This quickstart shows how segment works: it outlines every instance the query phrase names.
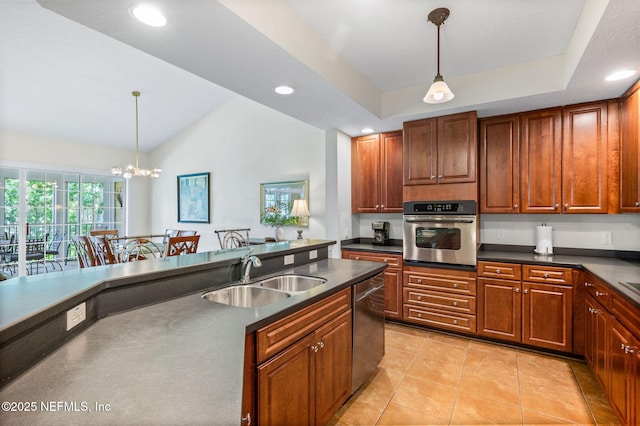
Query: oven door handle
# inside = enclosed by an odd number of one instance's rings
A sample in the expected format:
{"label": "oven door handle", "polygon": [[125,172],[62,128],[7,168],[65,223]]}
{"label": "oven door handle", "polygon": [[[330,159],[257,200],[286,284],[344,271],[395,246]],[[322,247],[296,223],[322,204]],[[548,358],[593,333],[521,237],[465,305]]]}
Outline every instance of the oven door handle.
{"label": "oven door handle", "polygon": [[474,220],[466,219],[420,219],[416,220],[410,219],[405,219],[406,224],[407,223],[465,223],[470,224],[474,223]]}

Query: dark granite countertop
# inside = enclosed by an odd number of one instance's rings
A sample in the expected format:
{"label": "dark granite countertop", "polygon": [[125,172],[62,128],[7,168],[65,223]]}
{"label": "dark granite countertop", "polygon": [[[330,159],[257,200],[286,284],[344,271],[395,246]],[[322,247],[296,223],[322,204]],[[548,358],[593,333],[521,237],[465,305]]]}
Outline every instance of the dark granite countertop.
{"label": "dark granite countertop", "polygon": [[[113,315],[99,320],[3,388],[0,395],[2,401],[17,402],[35,402],[36,412],[0,412],[0,423],[21,425],[116,424],[217,424],[221,425],[240,424],[245,334],[377,273],[386,267],[376,262],[356,262],[339,259],[326,259],[286,270],[282,272],[324,277],[328,282],[311,290],[261,308],[236,308],[207,301],[201,298],[202,291],[165,302]],[[81,291],[101,274],[97,271],[94,275],[81,273],[82,280],[71,291]],[[96,404],[109,404],[109,410],[98,411]],[[143,268],[145,262],[139,262],[131,268]],[[44,411],[53,402],[55,411]],[[47,296],[53,301],[56,291]],[[40,305],[47,307],[44,296]]]}
{"label": "dark granite countertop", "polygon": [[395,244],[383,246],[384,245],[375,245],[371,243],[366,241],[362,241],[350,242],[354,240],[349,240],[349,242],[345,242],[341,242],[341,249],[353,251],[367,251],[375,253],[382,253],[398,255],[403,255],[403,249],[402,244]]}

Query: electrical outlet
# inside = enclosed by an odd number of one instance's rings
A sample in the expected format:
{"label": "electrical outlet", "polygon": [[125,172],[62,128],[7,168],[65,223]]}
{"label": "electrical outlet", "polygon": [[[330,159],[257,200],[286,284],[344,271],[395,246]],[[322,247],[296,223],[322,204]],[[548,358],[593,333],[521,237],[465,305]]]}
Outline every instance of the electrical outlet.
{"label": "electrical outlet", "polygon": [[504,239],[505,235],[504,230],[502,229],[498,229],[497,232],[497,239],[502,240]]}
{"label": "electrical outlet", "polygon": [[603,232],[601,233],[602,243],[604,245],[612,245],[612,233],[610,232]]}
{"label": "electrical outlet", "polygon": [[310,251],[309,252],[309,258],[310,260],[318,258],[317,257],[317,250],[312,250]]}
{"label": "electrical outlet", "polygon": [[67,322],[66,331],[68,331],[86,319],[86,304],[87,303],[83,302],[75,307],[67,311],[66,318]]}
{"label": "electrical outlet", "polygon": [[292,254],[290,255],[288,255],[284,256],[284,266],[289,265],[294,263],[294,255]]}

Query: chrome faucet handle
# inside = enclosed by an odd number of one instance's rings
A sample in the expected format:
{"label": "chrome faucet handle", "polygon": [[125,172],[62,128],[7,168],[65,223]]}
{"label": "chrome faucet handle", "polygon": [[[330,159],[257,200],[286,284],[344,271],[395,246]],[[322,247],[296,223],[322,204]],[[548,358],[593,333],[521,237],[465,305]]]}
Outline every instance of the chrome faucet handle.
{"label": "chrome faucet handle", "polygon": [[247,262],[250,257],[254,251],[255,250],[251,247],[249,247],[249,248],[246,254],[245,254],[241,257],[241,261],[244,263]]}

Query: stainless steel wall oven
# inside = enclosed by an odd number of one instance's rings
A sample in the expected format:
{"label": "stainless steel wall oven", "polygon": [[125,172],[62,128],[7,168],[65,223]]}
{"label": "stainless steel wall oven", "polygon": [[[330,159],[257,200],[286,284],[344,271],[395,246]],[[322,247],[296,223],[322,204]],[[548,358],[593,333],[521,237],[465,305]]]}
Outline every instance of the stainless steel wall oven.
{"label": "stainless steel wall oven", "polygon": [[460,200],[458,201],[421,201],[405,202],[403,208],[403,256],[405,261],[445,264],[476,267],[477,254],[476,237],[477,232],[476,223],[476,202],[472,200]]}

